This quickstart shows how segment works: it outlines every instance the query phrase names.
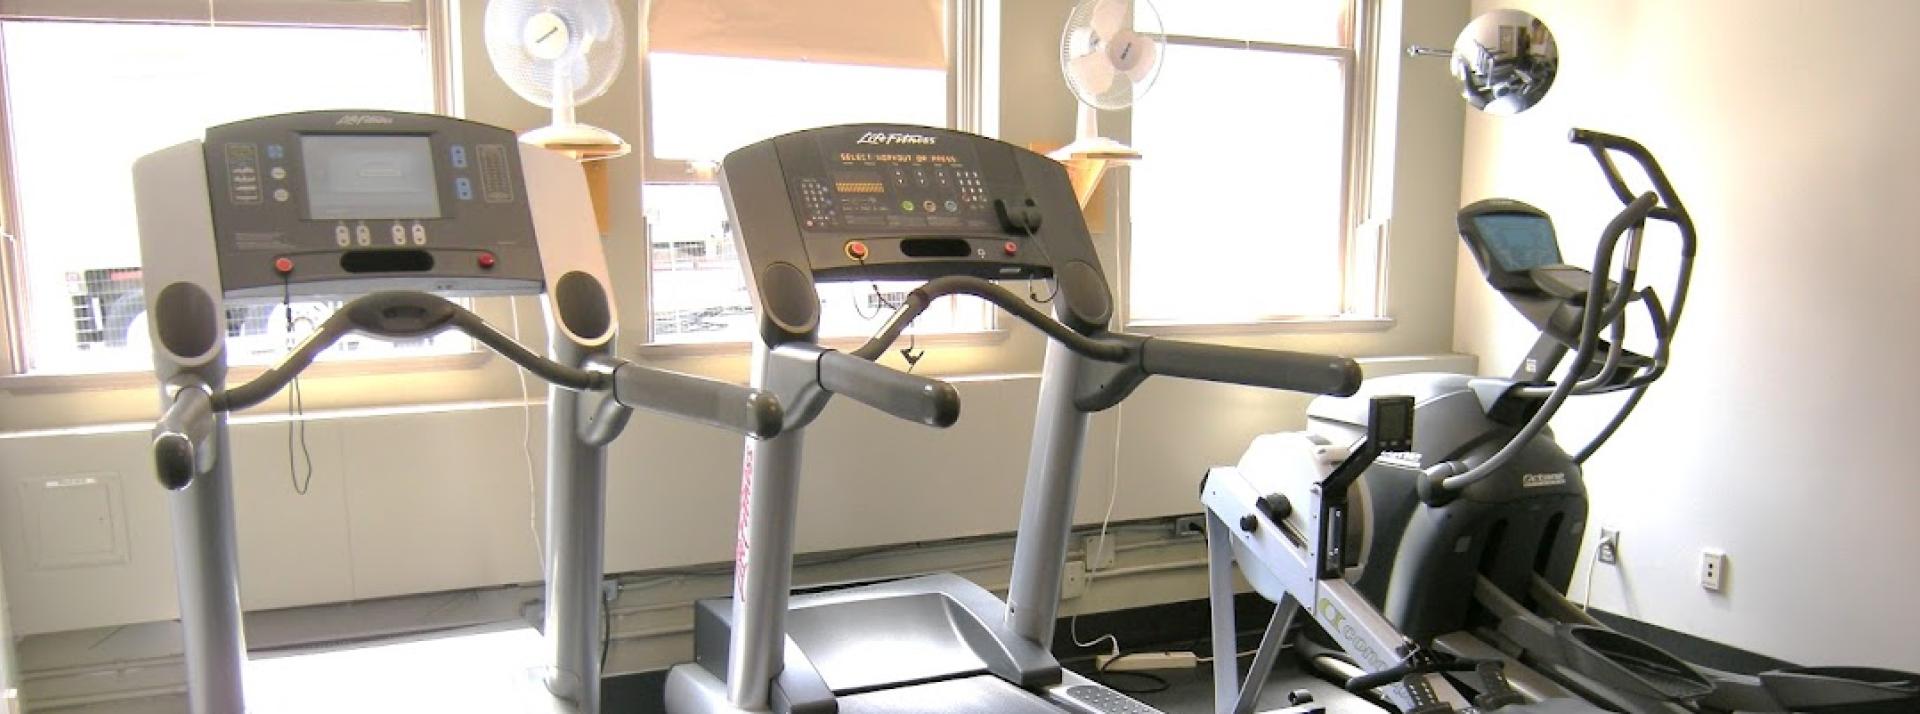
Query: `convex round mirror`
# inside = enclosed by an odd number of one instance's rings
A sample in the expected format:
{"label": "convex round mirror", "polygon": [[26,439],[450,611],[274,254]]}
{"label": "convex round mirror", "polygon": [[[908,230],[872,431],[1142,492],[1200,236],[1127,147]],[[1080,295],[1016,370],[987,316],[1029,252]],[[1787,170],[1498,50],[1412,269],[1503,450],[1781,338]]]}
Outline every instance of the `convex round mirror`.
{"label": "convex round mirror", "polygon": [[1503,9],[1488,12],[1476,17],[1458,36],[1452,50],[1450,60],[1453,76],[1461,82],[1463,96],[1473,107],[1494,115],[1511,115],[1523,112],[1538,104],[1551,88],[1558,70],[1557,44],[1548,28],[1539,18],[1521,10]]}

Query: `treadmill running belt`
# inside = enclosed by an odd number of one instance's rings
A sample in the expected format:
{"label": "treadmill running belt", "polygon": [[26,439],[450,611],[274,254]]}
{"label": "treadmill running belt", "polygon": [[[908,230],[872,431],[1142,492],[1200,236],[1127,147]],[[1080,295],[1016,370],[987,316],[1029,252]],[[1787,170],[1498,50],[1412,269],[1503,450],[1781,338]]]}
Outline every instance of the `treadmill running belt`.
{"label": "treadmill running belt", "polygon": [[841,697],[837,700],[840,714],[897,714],[905,712],[920,714],[973,714],[982,713],[1005,714],[1059,714],[1060,709],[1041,698],[992,675],[979,675],[971,677],[938,681],[919,685],[892,688]]}

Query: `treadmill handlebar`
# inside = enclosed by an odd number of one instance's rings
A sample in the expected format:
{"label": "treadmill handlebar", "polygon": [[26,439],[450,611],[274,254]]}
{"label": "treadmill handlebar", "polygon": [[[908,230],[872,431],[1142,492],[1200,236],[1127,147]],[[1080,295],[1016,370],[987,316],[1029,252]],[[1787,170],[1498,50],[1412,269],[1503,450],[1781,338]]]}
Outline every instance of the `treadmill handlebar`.
{"label": "treadmill handlebar", "polygon": [[1159,375],[1335,396],[1351,396],[1357,392],[1363,378],[1358,363],[1349,358],[1318,354],[1191,342],[1161,338],[1148,338],[1139,347],[1141,368],[1148,374]]}
{"label": "treadmill handlebar", "polygon": [[215,411],[232,412],[252,407],[275,395],[309,366],[318,355],[342,337],[357,331],[393,339],[423,337],[455,328],[542,379],[562,388],[577,391],[605,391],[611,387],[607,373],[566,365],[537,354],[502,333],[469,310],[442,297],[425,292],[391,291],[366,294],[343,305],[287,356],[254,379],[212,397]]}
{"label": "treadmill handlebar", "polygon": [[951,426],[959,418],[960,404],[959,395],[953,386],[945,381],[911,374],[880,365],[858,355],[829,350],[821,353],[818,362],[818,381],[822,388],[831,393],[843,395],[902,419],[940,428]]}
{"label": "treadmill handlebar", "polygon": [[993,282],[973,276],[943,276],[913,289],[883,328],[851,355],[872,360],[885,352],[910,324],[937,298],[959,294],[972,295],[992,303],[1083,357],[1106,363],[1135,364],[1145,373],[1320,394],[1349,395],[1358,391],[1361,372],[1356,362],[1344,357],[1188,342],[1159,338],[1084,335],[1046,314],[1022,297]]}
{"label": "treadmill handlebar", "polygon": [[782,428],[784,413],[781,403],[772,393],[720,380],[659,369],[615,358],[611,389],[614,400],[623,406],[653,411],[736,432],[757,439],[769,439],[778,435]]}
{"label": "treadmill handlebar", "polygon": [[152,433],[151,445],[157,474],[164,488],[176,491],[185,488],[203,471],[202,466],[210,459],[215,425],[212,401],[204,383],[194,379],[178,385],[170,403],[157,421]]}

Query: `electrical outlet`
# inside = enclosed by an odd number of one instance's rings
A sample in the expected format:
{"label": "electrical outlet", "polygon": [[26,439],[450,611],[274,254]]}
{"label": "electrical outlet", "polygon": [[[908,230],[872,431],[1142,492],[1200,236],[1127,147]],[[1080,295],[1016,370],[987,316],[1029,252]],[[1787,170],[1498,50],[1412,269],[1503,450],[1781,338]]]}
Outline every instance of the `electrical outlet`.
{"label": "electrical outlet", "polygon": [[1088,585],[1087,569],[1081,561],[1068,561],[1065,566],[1062,584],[1062,599],[1073,599],[1083,596],[1086,592]]}
{"label": "electrical outlet", "polygon": [[1115,553],[1115,539],[1112,533],[1108,533],[1105,537],[1097,534],[1084,537],[1084,558],[1087,570],[1096,572],[1110,568],[1113,564]]}
{"label": "electrical outlet", "polygon": [[1600,563],[1609,564],[1617,564],[1619,556],[1619,540],[1620,534],[1619,530],[1603,527],[1600,531],[1596,557]]}
{"label": "electrical outlet", "polygon": [[1205,536],[1205,517],[1201,515],[1179,516],[1174,519],[1172,528],[1174,537],[1195,536]]}
{"label": "electrical outlet", "polygon": [[618,599],[621,588],[618,578],[604,578],[601,583],[601,592],[603,604],[610,605]]}
{"label": "electrical outlet", "polygon": [[1713,550],[1703,550],[1701,554],[1700,585],[1708,591],[1718,592],[1723,590],[1728,562],[1725,552]]}

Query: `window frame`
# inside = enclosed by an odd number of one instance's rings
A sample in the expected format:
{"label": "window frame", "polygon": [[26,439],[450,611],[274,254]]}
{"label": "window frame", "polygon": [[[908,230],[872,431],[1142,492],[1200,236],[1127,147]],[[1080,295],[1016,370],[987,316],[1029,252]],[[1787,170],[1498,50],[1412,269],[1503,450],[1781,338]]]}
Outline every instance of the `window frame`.
{"label": "window frame", "polygon": [[[997,135],[997,82],[992,74],[997,70],[997,26],[999,0],[944,0],[943,19],[947,61],[947,128],[991,137]],[[646,41],[647,19],[643,5],[638,59],[641,87],[639,158],[642,164],[639,186],[643,194],[648,183],[717,185],[718,165],[700,161],[658,158],[654,154],[651,50]],[[652,296],[653,254],[651,235],[642,235],[647,244],[646,283],[642,312],[646,315],[644,339],[638,342],[641,352],[662,357],[710,355],[736,352],[755,339],[749,334],[738,340],[692,341],[661,341],[654,332]],[[933,345],[984,345],[1006,341],[1009,330],[996,311],[990,311],[986,327],[978,331],[917,334],[918,342]],[[821,337],[822,346],[851,347],[865,341],[860,337]]]}
{"label": "window frame", "polygon": [[[1383,219],[1377,218],[1381,194],[1376,182],[1391,182],[1393,172],[1376,164],[1374,150],[1382,129],[1375,99],[1379,92],[1380,0],[1350,0],[1350,46],[1344,47],[1166,33],[1167,45],[1290,54],[1330,59],[1340,63],[1344,78],[1346,120],[1342,138],[1341,234],[1339,238],[1340,313],[1327,315],[1270,314],[1253,320],[1173,319],[1138,320],[1132,316],[1132,287],[1129,273],[1118,276],[1126,291],[1122,317],[1127,329],[1147,334],[1178,335],[1210,335],[1264,333],[1339,333],[1384,332],[1396,324],[1388,313],[1386,295],[1388,258]],[[1134,196],[1130,180],[1123,189],[1129,213],[1125,221],[1122,265],[1131,269],[1132,246],[1136,238],[1130,212]],[[1129,137],[1133,112],[1126,112]],[[1153,170],[1150,157],[1141,169]]]}
{"label": "window frame", "polygon": [[[425,32],[434,111],[445,115],[460,107],[458,67],[453,40],[458,2],[447,0],[340,2],[336,0],[219,0],[218,4],[197,0],[0,0],[0,25],[9,22],[81,22],[144,25],[223,25],[328,29],[361,28],[407,29]],[[27,235],[18,207],[19,172],[12,153],[11,98],[5,72],[0,72],[0,387],[33,391],[125,388],[150,383],[151,370],[138,368],[86,373],[30,373],[25,333],[28,328],[28,269],[25,255]],[[486,364],[490,355],[479,351],[461,354],[384,357],[354,361],[348,366],[317,364],[309,376],[474,369]],[[265,367],[235,366],[233,377],[256,373]],[[5,28],[0,27],[0,54],[5,52]]]}

